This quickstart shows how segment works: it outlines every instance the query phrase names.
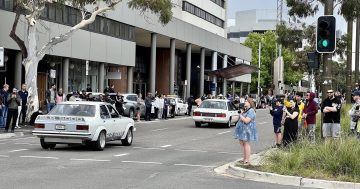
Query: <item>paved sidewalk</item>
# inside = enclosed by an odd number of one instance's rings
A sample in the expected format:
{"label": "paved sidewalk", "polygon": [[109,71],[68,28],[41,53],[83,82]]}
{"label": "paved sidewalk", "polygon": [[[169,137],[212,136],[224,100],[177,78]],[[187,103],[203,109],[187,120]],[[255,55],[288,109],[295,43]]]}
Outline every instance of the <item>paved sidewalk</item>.
{"label": "paved sidewalk", "polygon": [[4,128],[0,128],[0,139],[4,139],[13,137],[17,137],[31,134],[32,130],[33,130],[33,126],[29,125],[27,126],[22,126],[21,129],[15,129],[15,132],[13,133],[10,132],[6,133],[4,132]]}
{"label": "paved sidewalk", "polygon": [[[247,180],[277,184],[302,187],[332,189],[360,189],[360,183],[333,181],[314,179],[307,178],[303,177],[282,175],[278,174],[258,171],[252,170],[237,166],[239,160],[235,161],[219,167],[214,170],[216,173],[237,178],[241,178]],[[261,152],[257,154],[253,154],[250,159],[251,165],[256,166],[261,165],[262,161],[266,155],[278,149],[274,148],[269,150]]]}

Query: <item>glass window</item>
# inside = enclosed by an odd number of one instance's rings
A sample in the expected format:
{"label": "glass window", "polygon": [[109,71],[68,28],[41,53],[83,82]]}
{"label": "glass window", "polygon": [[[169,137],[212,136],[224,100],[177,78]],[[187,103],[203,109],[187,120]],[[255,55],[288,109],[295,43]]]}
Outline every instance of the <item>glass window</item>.
{"label": "glass window", "polygon": [[12,10],[13,10],[14,2],[13,0],[5,0],[5,9]]}
{"label": "glass window", "polygon": [[64,7],[63,6],[59,7],[61,6],[56,6],[56,22],[61,23],[63,23],[63,11]]}
{"label": "glass window", "polygon": [[119,118],[120,116],[116,110],[110,105],[107,105],[108,108],[111,114],[111,118]]}
{"label": "glass window", "polygon": [[101,105],[100,108],[100,117],[103,119],[109,119],[110,117],[110,115],[108,110],[105,105]]}
{"label": "glass window", "polygon": [[51,4],[49,4],[48,15],[48,19],[54,21],[55,21],[55,14],[56,16],[55,11],[55,6]]}
{"label": "glass window", "polygon": [[49,9],[48,5],[46,5],[41,13],[40,17],[44,19],[48,19],[48,7]]}
{"label": "glass window", "polygon": [[57,104],[48,115],[70,116],[75,116],[90,117],[94,117],[95,115],[95,106],[93,105],[75,104]]}
{"label": "glass window", "polygon": [[228,110],[231,111],[236,111],[236,108],[232,102],[228,102]]}
{"label": "glass window", "polygon": [[69,13],[70,7],[65,6],[64,8],[63,6],[63,23],[67,25],[69,24],[69,15],[68,17]]}
{"label": "glass window", "polygon": [[225,102],[223,101],[203,101],[199,107],[200,108],[216,109],[228,110],[227,109],[227,107]]}

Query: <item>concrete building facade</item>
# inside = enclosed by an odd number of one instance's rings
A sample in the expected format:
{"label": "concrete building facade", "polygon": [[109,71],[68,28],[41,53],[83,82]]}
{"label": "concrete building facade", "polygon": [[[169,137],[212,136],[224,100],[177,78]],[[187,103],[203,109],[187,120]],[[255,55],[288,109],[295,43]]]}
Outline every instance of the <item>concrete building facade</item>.
{"label": "concrete building facade", "polygon": [[[206,77],[205,71],[213,69],[212,65],[218,65],[218,69],[223,67],[223,61],[222,57],[226,57],[226,62],[237,60],[251,62],[251,50],[243,45],[230,41],[226,37],[226,0],[172,0],[175,6],[173,7],[174,17],[167,25],[160,24],[156,15],[149,13],[141,14],[140,11],[129,9],[125,1],[117,5],[114,11],[107,12],[106,17],[98,16],[94,23],[80,30],[68,40],[54,47],[39,64],[38,73],[38,84],[40,98],[44,98],[45,91],[50,83],[56,83],[58,87],[62,87],[65,92],[80,90],[90,86],[94,92],[102,92],[107,85],[115,85],[116,91],[124,92],[147,93],[145,92],[172,94],[176,93],[185,97],[192,95],[198,96],[210,92],[210,83],[216,83],[220,80],[211,79]],[[24,69],[19,69],[21,62],[21,55],[18,46],[9,36],[15,15],[12,11],[13,2],[8,0],[0,0],[0,17],[8,19],[2,19],[2,26],[0,30],[0,47],[4,47],[7,60],[4,67],[0,68],[0,83],[8,83],[12,86],[18,87],[24,80]],[[39,38],[39,47],[46,43],[50,38],[65,32],[80,21],[79,11],[74,8],[66,6],[57,6],[49,4],[43,13],[41,19],[41,24],[38,24]],[[23,20],[18,24],[17,33],[23,40],[26,36],[26,27]],[[217,85],[216,93],[221,90],[221,86]]]}

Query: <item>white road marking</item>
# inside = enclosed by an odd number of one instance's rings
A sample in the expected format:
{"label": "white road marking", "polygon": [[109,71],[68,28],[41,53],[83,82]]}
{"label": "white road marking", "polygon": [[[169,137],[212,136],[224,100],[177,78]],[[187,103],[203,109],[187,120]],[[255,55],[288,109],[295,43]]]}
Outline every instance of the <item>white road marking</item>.
{"label": "white road marking", "polygon": [[127,163],[132,163],[147,164],[156,164],[160,165],[163,163],[157,162],[149,162],[135,161],[122,161],[120,162]]}
{"label": "white road marking", "polygon": [[224,154],[233,154],[238,155],[236,154],[240,154],[242,153],[232,152],[217,152],[215,153]]}
{"label": "white road marking", "polygon": [[0,155],[0,157],[8,158],[10,156],[4,155]]}
{"label": "white road marking", "polygon": [[16,152],[29,150],[27,149],[17,149],[19,150],[15,150],[9,151],[9,153]]}
{"label": "white road marking", "polygon": [[5,143],[0,143],[1,144],[7,144]]}
{"label": "white road marking", "polygon": [[150,130],[153,132],[158,131],[167,130],[169,128],[164,128],[160,129]]}
{"label": "white road marking", "polygon": [[138,149],[152,150],[164,150],[166,149],[160,148],[152,148],[138,147],[132,147]]}
{"label": "white road marking", "polygon": [[19,156],[22,158],[30,158],[45,159],[60,159],[57,157],[49,157],[35,156]]}
{"label": "white road marking", "polygon": [[161,148],[166,148],[171,146],[173,145],[163,145],[165,146],[161,146]]}
{"label": "white road marking", "polygon": [[198,150],[184,149],[174,149],[177,151],[192,152],[203,152],[204,153],[208,151]]}
{"label": "white road marking", "polygon": [[12,139],[12,141],[21,140],[30,139],[37,138],[35,137],[26,137],[22,138]]}
{"label": "white road marking", "polygon": [[102,162],[109,162],[112,160],[105,160],[91,159],[71,159],[69,160],[76,161],[87,161]]}
{"label": "white road marking", "polygon": [[260,125],[268,123],[266,122],[261,122],[257,124],[259,124]]}
{"label": "white road marking", "polygon": [[189,117],[176,118],[172,119],[164,120],[165,121],[171,121],[182,120],[187,119],[191,119],[193,118],[189,116]]}
{"label": "white road marking", "polygon": [[226,134],[227,133],[232,132],[230,131],[226,131],[224,132],[218,133],[218,135]]}
{"label": "white road marking", "polygon": [[26,143],[15,143],[13,144],[24,145],[38,145],[40,144],[36,144]]}
{"label": "white road marking", "polygon": [[119,157],[129,155],[128,153],[126,153],[122,154],[114,155],[115,157]]}
{"label": "white road marking", "polygon": [[185,164],[174,164],[174,165],[178,166],[182,166],[197,167],[203,167],[210,168],[214,168],[217,166],[213,166],[199,165]]}

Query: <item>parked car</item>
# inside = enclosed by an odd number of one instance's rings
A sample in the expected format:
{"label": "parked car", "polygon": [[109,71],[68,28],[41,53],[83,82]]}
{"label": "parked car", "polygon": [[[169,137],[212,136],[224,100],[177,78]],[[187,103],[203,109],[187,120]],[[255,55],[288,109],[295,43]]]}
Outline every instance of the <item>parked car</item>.
{"label": "parked car", "polygon": [[207,99],[202,102],[200,106],[193,111],[193,115],[192,117],[195,122],[195,127],[199,127],[204,123],[212,124],[217,123],[225,125],[225,126],[230,128],[232,124],[236,124],[239,118],[239,114],[234,104],[231,102],[227,100],[223,99]]}
{"label": "parked car", "polygon": [[180,98],[176,96],[170,96],[170,94],[167,98],[169,99],[171,108],[175,107],[174,108],[174,111],[169,110],[171,114],[172,112],[173,114],[174,115],[170,114],[171,117],[173,117],[176,115],[180,115],[183,114],[183,115],[187,114],[188,103],[187,105],[187,103],[183,103],[185,102]]}
{"label": "parked car", "polygon": [[131,145],[133,141],[133,132],[136,130],[134,126],[134,120],[120,116],[114,107],[109,103],[101,102],[79,101],[74,101],[70,102],[65,102],[58,104],[46,115],[39,115],[36,119],[34,129],[31,133],[40,138],[40,143],[43,149],[51,149],[55,148],[56,144],[85,144],[93,147],[98,150],[104,150],[107,141],[121,140],[123,145]]}
{"label": "parked car", "polygon": [[137,102],[138,96],[136,94],[130,93],[126,93],[128,94],[120,94],[123,95],[124,103],[123,107],[124,109],[124,116],[131,117],[129,118],[134,118],[136,111],[137,113],[137,108],[140,108],[141,114],[141,116],[145,116],[145,106],[143,105],[139,105]]}

